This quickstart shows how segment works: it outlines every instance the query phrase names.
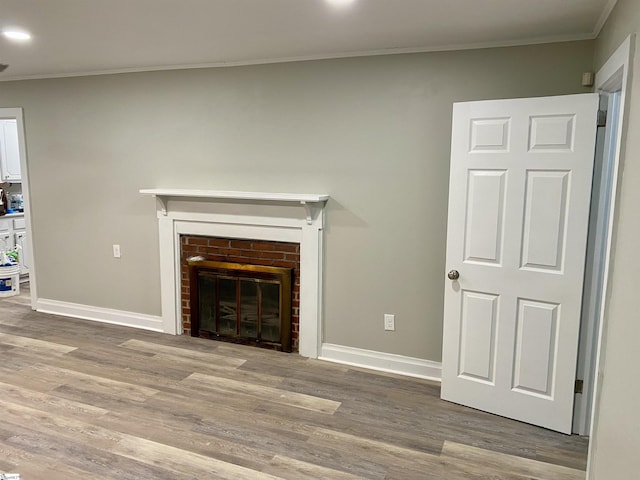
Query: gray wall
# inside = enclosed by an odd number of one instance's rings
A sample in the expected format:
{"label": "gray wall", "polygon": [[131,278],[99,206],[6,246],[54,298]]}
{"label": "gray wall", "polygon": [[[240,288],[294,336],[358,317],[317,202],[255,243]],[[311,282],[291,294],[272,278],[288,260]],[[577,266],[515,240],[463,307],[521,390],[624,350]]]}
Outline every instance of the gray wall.
{"label": "gray wall", "polygon": [[[440,361],[441,355],[445,243],[452,102],[457,101],[579,93],[581,73],[592,68],[593,42],[578,42],[535,46],[440,53],[386,56],[216,69],[187,70],[0,83],[0,106],[23,106],[25,117],[39,294],[43,298],[150,314],[160,314],[158,244],[154,201],[137,194],[140,187],[160,187],[328,193],[326,244],[326,342]],[[383,313],[396,313],[396,333],[383,332]],[[112,259],[112,243],[122,244],[122,260]]]}
{"label": "gray wall", "polygon": [[[627,136],[623,143],[624,149],[619,186],[616,222],[613,239],[613,254],[605,319],[606,337],[606,349],[604,357],[604,370],[596,430],[592,439],[595,450],[593,457],[595,467],[593,479],[624,480],[636,477],[640,471],[640,388],[637,371],[640,360],[640,316],[637,303],[638,293],[638,283],[637,276],[640,271],[640,256],[638,252],[638,239],[640,235],[640,223],[638,219],[638,207],[640,203],[640,136],[640,58],[636,50],[633,66],[630,109],[628,113]],[[596,42],[596,68],[600,67],[629,34],[640,31],[640,0],[619,0]]]}

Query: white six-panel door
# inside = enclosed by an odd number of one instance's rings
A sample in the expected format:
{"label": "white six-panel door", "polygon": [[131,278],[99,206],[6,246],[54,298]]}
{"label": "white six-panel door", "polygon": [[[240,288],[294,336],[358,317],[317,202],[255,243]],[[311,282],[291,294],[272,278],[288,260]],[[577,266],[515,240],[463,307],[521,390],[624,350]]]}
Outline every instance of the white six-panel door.
{"label": "white six-panel door", "polygon": [[453,119],[446,268],[458,272],[459,279],[446,278],[442,386],[443,399],[567,433],[571,432],[575,374],[598,103],[597,94],[459,103],[454,105]]}

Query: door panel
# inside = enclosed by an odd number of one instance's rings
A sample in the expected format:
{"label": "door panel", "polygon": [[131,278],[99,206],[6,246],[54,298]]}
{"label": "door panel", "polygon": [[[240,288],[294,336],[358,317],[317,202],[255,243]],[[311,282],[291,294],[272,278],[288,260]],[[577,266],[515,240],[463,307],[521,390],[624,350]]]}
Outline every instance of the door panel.
{"label": "door panel", "polygon": [[517,333],[514,369],[514,379],[512,388],[523,393],[532,393],[542,395],[550,398],[552,395],[551,388],[553,384],[552,379],[555,368],[555,358],[558,315],[559,305],[529,300],[518,299]]}
{"label": "door panel", "polygon": [[459,270],[459,280],[445,280],[445,303],[442,398],[570,434],[589,205],[598,101],[596,94],[556,97],[459,103],[454,105],[447,243],[447,270]]}
{"label": "door panel", "polygon": [[522,264],[523,268],[534,268],[558,271],[562,269],[563,254],[565,246],[565,221],[567,213],[567,196],[570,172],[564,171],[528,171],[526,182],[525,227],[524,226]]}
{"label": "door panel", "polygon": [[467,377],[471,379],[494,383],[494,375],[497,311],[498,296],[477,292],[463,292],[462,296],[463,300],[461,328],[460,368],[459,375]]}
{"label": "door panel", "polygon": [[467,215],[465,255],[465,260],[478,262],[500,264],[506,171],[469,171],[469,177]]}
{"label": "door panel", "polygon": [[482,119],[471,119],[471,133],[470,152],[487,153],[494,152],[492,153],[507,151],[508,147],[510,118],[506,118]]}
{"label": "door panel", "polygon": [[553,116],[530,116],[530,145],[529,149],[534,152],[538,151],[545,152],[554,151],[559,152],[571,150],[573,146],[574,136],[574,115],[557,115]]}

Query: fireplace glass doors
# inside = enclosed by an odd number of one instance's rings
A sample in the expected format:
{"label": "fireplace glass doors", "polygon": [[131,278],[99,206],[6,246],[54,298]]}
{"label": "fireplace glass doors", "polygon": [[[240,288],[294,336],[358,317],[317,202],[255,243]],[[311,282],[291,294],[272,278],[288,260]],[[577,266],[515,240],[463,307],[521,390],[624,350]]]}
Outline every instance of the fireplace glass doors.
{"label": "fireplace glass doors", "polygon": [[291,301],[292,269],[276,267],[197,260],[188,262],[190,278],[191,335],[249,344],[291,352]]}

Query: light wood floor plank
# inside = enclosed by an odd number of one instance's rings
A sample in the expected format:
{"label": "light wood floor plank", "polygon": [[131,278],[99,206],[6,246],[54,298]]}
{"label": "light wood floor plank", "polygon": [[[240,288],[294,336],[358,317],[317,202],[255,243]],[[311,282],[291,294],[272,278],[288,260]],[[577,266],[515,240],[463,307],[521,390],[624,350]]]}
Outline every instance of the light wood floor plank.
{"label": "light wood floor plank", "polygon": [[[158,365],[152,358],[142,362],[132,359],[129,366],[116,362],[109,362],[96,355],[85,355],[75,352],[70,354],[52,359],[46,363],[52,367],[73,371],[89,376],[103,378],[123,383],[150,388],[154,390],[178,388],[179,382],[193,372],[173,368],[172,364]],[[157,368],[162,368],[165,373],[161,376],[157,375]],[[117,351],[111,355],[117,356]]]}
{"label": "light wood floor plank", "polygon": [[[51,435],[41,432],[21,432],[5,441],[12,446],[23,451],[27,451],[52,466],[53,471],[57,471],[59,464],[63,468],[70,468],[76,470],[90,472],[92,478],[99,478],[131,480],[175,480],[175,472],[170,471],[112,453],[108,450],[97,448],[89,444],[72,439],[61,439],[56,435]],[[84,480],[87,476],[80,475],[69,477],[78,480]],[[196,480],[202,480],[196,477],[184,475],[183,479]],[[34,479],[48,479],[48,476],[33,476]],[[15,426],[16,430],[20,431],[21,427]],[[15,473],[22,473],[22,469]],[[29,466],[34,465],[29,461]]]}
{"label": "light wood floor plank", "polygon": [[337,470],[316,465],[280,455],[276,455],[264,470],[264,473],[269,473],[286,480],[299,480],[309,478],[339,480],[362,480],[366,478]]}
{"label": "light wood floor plank", "polygon": [[113,449],[114,453],[174,472],[180,478],[184,475],[192,476],[196,478],[213,478],[221,480],[278,480],[278,477],[236,465],[155,442],[133,437],[125,437]]}
{"label": "light wood floor plank", "polygon": [[[219,424],[220,420],[231,421],[236,424],[258,429],[269,429],[287,432],[292,432],[297,435],[309,435],[315,431],[317,427],[305,419],[299,420],[288,416],[264,414],[256,412],[255,408],[262,403],[261,399],[243,396],[234,397],[227,393],[210,392],[206,395],[194,394],[189,403],[178,411],[184,416],[189,415],[199,418],[201,423]],[[150,399],[144,404],[153,410],[157,410],[165,412],[175,409],[176,401],[183,398],[179,392],[161,392]],[[329,416],[322,414],[318,414],[325,418]]]}
{"label": "light wood floor plank", "polygon": [[103,392],[117,395],[122,398],[134,401],[143,401],[156,394],[159,390],[143,386],[85,373],[74,370],[57,367],[52,365],[36,364],[30,369],[29,375],[39,376],[58,379],[64,385],[69,385],[91,390],[95,393]]}
{"label": "light wood floor plank", "polygon": [[583,471],[586,470],[587,462],[583,452],[561,448],[541,445],[536,448],[536,460],[544,462],[556,464]]}
{"label": "light wood floor plank", "polygon": [[315,427],[324,428],[366,438],[383,439],[387,442],[403,447],[426,453],[440,454],[444,439],[433,435],[427,430],[415,428],[397,428],[392,421],[386,422],[384,418],[373,416],[369,417],[355,418],[351,415],[342,411],[343,406],[333,415],[324,415],[319,413],[301,410],[293,410],[283,405],[263,403],[257,406],[254,413],[277,417],[287,418],[291,421],[305,424],[309,427]]}
{"label": "light wood floor plank", "polygon": [[559,480],[584,480],[586,472],[558,465],[547,464],[533,460],[478,448],[453,442],[445,441],[442,453],[442,457],[448,465],[455,465],[457,469],[462,465],[466,465],[469,472],[474,474],[483,473],[488,476],[497,471],[506,478],[548,479]]}
{"label": "light wood floor plank", "polygon": [[159,353],[153,357],[153,361],[161,365],[170,365],[183,371],[196,372],[206,375],[225,378],[262,385],[269,386],[279,385],[285,378],[262,372],[254,372],[249,370],[245,370],[234,365],[216,364],[199,360],[195,360],[188,358],[183,358],[173,355],[163,353]]}
{"label": "light wood floor plank", "polygon": [[349,452],[350,455],[384,465],[407,477],[418,477],[425,472],[442,471],[442,461],[439,455],[430,454],[407,448],[399,447],[383,440],[375,440],[331,430],[325,429],[317,429],[310,437],[309,442],[314,444],[327,446],[333,449]]}
{"label": "light wood floor plank", "polygon": [[128,409],[127,413],[113,412],[95,420],[94,424],[99,425],[105,428],[121,432],[126,432],[134,436],[169,445],[180,449],[207,456],[223,461],[260,471],[271,459],[274,453],[261,449],[257,449],[247,445],[245,441],[237,442],[231,442],[226,439],[215,437],[192,430],[198,422],[198,418],[191,419],[179,414],[174,416],[155,410],[146,410],[132,411]]}
{"label": "light wood floor plank", "polygon": [[196,372],[181,382],[186,385],[197,385],[201,388],[206,388],[214,390],[252,396],[262,400],[286,405],[327,414],[333,414],[340,406],[340,402],[325,399],[308,395],[282,390],[275,388],[256,385],[244,382],[201,374]]}
{"label": "light wood floor plank", "polygon": [[195,360],[208,363],[233,367],[241,366],[246,360],[226,356],[213,353],[204,353],[183,348],[174,347],[132,339],[121,344],[122,347],[128,348],[144,352],[156,354],[165,354],[180,358],[182,362],[185,359]]}
{"label": "light wood floor plank", "polygon": [[3,422],[14,425],[19,425],[23,422],[28,422],[32,431],[50,435],[56,435],[66,439],[77,440],[88,443],[97,448],[103,448],[108,450],[120,440],[122,434],[72,418],[63,417],[51,412],[13,403],[0,398],[0,405]]}
{"label": "light wood floor plank", "polygon": [[68,417],[92,419],[108,413],[108,410],[94,406],[78,402],[71,401],[51,395],[18,386],[0,382],[0,399],[17,404],[51,412],[61,416]]}
{"label": "light wood floor plank", "polygon": [[[0,440],[0,472],[7,473],[19,473],[22,479],[29,480],[33,479],[60,480],[104,480],[104,478],[89,471],[71,467],[62,463],[53,461],[46,457],[30,453],[23,449],[17,448]],[[4,463],[5,460],[12,463]]]}
{"label": "light wood floor plank", "polygon": [[68,353],[76,349],[76,347],[45,341],[14,335],[4,333],[0,333],[0,344],[8,345],[38,352],[54,354],[63,354]]}

